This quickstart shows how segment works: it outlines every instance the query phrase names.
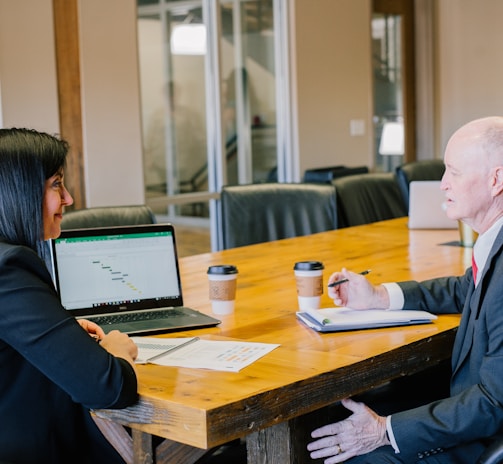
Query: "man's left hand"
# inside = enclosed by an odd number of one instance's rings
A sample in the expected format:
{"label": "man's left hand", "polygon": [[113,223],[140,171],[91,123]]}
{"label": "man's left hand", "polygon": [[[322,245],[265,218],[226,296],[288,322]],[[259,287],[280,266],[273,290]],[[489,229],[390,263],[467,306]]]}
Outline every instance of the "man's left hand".
{"label": "man's left hand", "polygon": [[386,418],[378,415],[364,404],[348,399],[341,401],[343,406],[354,413],[343,421],[324,426],[313,431],[311,437],[320,439],[308,444],[311,458],[329,458],[324,461],[325,464],[334,464],[343,462],[352,457],[368,453],[379,447],[391,444],[386,436]]}

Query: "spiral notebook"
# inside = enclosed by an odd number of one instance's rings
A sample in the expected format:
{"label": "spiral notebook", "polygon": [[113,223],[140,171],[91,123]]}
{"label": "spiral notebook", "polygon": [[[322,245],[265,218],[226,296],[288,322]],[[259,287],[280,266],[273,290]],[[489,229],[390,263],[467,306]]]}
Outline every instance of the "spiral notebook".
{"label": "spiral notebook", "polygon": [[129,334],[142,334],[214,326],[222,321],[188,307],[184,306],[176,247],[174,227],[170,224],[149,224],[142,225],[86,229],[64,230],[58,238],[51,241],[53,278],[63,306],[77,318],[84,318],[94,321],[107,332],[116,329]]}
{"label": "spiral notebook", "polygon": [[356,310],[343,307],[336,308],[330,308],[297,312],[297,318],[308,326],[319,332],[331,332],[355,330],[379,328],[385,327],[402,326],[431,323],[438,317],[426,311],[414,310],[377,310],[373,309],[365,310]]}

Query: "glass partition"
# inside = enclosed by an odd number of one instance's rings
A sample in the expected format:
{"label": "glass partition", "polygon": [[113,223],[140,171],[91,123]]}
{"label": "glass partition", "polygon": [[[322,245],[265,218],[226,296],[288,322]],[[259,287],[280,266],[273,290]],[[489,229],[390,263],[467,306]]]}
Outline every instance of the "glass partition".
{"label": "glass partition", "polygon": [[403,98],[402,65],[402,52],[401,48],[402,26],[401,16],[384,14],[374,13],[372,20],[374,103],[375,162],[376,169],[382,171],[391,171],[397,166],[403,163],[404,145]]}
{"label": "glass partition", "polygon": [[[278,175],[278,166],[292,165],[281,158],[292,150],[278,149],[278,143],[285,145],[289,131],[283,127],[278,132],[277,102],[281,101],[283,114],[289,114],[288,100],[283,97],[289,91],[287,73],[283,71],[279,99],[277,73],[278,67],[286,69],[287,43],[279,39],[278,24],[285,28],[286,14],[281,14],[281,22],[277,12],[286,10],[287,0],[138,0],[138,34],[143,132],[143,148],[146,201],[163,220],[178,223],[211,226],[213,250],[219,247],[219,191],[223,185],[251,183],[290,179],[283,168]],[[288,118],[283,118],[283,126],[289,124]],[[287,35],[283,29],[281,38]]]}
{"label": "glass partition", "polygon": [[[145,188],[147,199],[191,193],[208,191],[206,120],[205,70],[206,32],[203,22],[201,6],[175,8],[166,6],[160,13],[139,15],[138,30],[142,110]],[[156,213],[171,216],[208,217],[207,201],[166,205],[165,211],[156,206]]]}

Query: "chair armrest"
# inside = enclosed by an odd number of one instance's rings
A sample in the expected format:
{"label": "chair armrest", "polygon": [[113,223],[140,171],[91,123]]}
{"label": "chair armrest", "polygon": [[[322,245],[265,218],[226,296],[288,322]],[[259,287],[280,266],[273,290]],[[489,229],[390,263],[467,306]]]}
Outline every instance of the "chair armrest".
{"label": "chair armrest", "polygon": [[495,441],[486,449],[477,462],[477,464],[503,464],[503,436]]}

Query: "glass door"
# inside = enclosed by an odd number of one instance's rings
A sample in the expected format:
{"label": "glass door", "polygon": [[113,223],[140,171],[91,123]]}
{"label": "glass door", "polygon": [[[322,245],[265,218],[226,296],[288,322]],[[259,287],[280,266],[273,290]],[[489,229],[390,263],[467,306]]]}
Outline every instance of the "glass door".
{"label": "glass door", "polygon": [[275,79],[273,4],[272,0],[257,1],[253,0],[238,1],[234,0],[222,0],[221,5],[221,21],[222,27],[221,42],[222,104],[223,124],[226,144],[227,166],[227,184],[238,184],[260,182],[276,178],[276,169],[277,165]]}
{"label": "glass door", "polygon": [[405,162],[415,159],[415,105],[414,58],[413,6],[412,0],[373,0],[372,30],[373,77],[374,87],[374,102],[375,166],[378,171],[393,171],[395,167]]}
{"label": "glass door", "polygon": [[[183,217],[198,219],[208,218],[207,198],[195,194],[208,191],[206,106],[205,71],[206,39],[206,27],[204,23],[201,2],[156,2],[139,8],[138,35],[142,108],[144,173],[147,202],[151,202],[157,215],[166,215],[170,218]],[[179,199],[168,204],[163,200],[166,196]],[[187,202],[179,197],[184,194],[193,194]]]}
{"label": "glass door", "polygon": [[223,185],[239,184],[288,179],[287,163],[281,154],[288,151],[277,147],[284,146],[289,131],[278,126],[277,110],[278,102],[286,102],[283,89],[278,96],[277,69],[283,69],[287,45],[278,46],[278,11],[286,7],[287,0],[194,0],[190,1],[138,0],[138,33],[143,131],[145,185],[147,202],[162,219],[170,222],[211,227],[212,249],[219,249],[219,191]]}

